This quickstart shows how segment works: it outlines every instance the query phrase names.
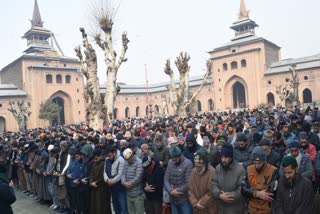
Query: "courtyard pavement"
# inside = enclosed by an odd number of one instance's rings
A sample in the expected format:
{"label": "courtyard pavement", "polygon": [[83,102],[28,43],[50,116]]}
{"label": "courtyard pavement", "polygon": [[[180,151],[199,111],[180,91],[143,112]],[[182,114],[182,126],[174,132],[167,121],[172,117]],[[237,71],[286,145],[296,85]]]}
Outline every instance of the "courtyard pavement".
{"label": "courtyard pavement", "polygon": [[57,212],[55,212],[49,209],[47,205],[40,205],[39,203],[35,201],[35,197],[30,198],[18,190],[15,190],[17,200],[16,201],[12,206],[14,214],[57,214]]}
{"label": "courtyard pavement", "polygon": [[[35,201],[35,197],[29,197],[24,194],[18,190],[15,190],[17,200],[16,201],[12,206],[14,214],[57,214],[57,212],[50,210],[47,205],[41,205],[37,202]],[[313,211],[314,214],[319,214],[320,212],[320,196],[319,194],[316,196],[315,207]]]}

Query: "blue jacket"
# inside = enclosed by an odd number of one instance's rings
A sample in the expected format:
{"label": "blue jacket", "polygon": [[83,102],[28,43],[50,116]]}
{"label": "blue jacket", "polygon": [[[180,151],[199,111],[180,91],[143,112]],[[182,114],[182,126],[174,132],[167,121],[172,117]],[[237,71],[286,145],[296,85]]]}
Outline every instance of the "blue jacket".
{"label": "blue jacket", "polygon": [[[73,164],[72,169],[70,169],[70,164],[68,170],[70,170],[70,171],[69,175],[71,173],[72,178],[70,182],[70,187],[72,188],[76,188],[80,187],[80,184],[78,185],[73,182],[75,180],[79,180],[80,183],[82,178],[82,173],[84,165],[84,163],[83,162],[76,159]],[[70,163],[71,165],[71,162]]]}
{"label": "blue jacket", "polygon": [[[71,173],[75,170],[76,162],[78,162],[78,160],[74,157],[72,157],[71,156],[69,165],[66,171],[66,175],[73,174]],[[73,183],[73,181],[75,179],[71,179],[67,178],[68,182],[70,186],[74,186],[72,184],[76,185]]]}

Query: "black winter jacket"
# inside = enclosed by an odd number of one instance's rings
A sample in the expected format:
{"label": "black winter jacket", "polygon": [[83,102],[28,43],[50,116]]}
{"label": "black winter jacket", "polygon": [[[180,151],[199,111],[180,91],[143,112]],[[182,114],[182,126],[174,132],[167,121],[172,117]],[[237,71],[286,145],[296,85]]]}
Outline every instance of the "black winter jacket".
{"label": "black winter jacket", "polygon": [[280,179],[279,184],[275,199],[273,202],[273,213],[278,214],[313,214],[313,207],[315,195],[313,189],[311,181],[307,178],[298,174],[294,183],[289,185],[285,180],[283,175]]}
{"label": "black winter jacket", "polygon": [[13,188],[10,187],[7,181],[0,177],[0,213],[3,214],[13,214],[13,212],[11,206],[16,200],[16,197]]}

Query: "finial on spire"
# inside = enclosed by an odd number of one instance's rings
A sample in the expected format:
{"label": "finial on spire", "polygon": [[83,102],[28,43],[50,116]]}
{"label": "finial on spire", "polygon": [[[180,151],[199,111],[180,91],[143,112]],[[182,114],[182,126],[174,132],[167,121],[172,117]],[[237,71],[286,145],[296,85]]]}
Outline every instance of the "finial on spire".
{"label": "finial on spire", "polygon": [[32,27],[43,27],[43,23],[41,17],[39,8],[37,0],[35,0],[33,14],[33,16],[31,21]]}
{"label": "finial on spire", "polygon": [[245,0],[241,0],[240,6],[240,10],[239,19],[248,18],[249,18],[249,12],[246,8]]}

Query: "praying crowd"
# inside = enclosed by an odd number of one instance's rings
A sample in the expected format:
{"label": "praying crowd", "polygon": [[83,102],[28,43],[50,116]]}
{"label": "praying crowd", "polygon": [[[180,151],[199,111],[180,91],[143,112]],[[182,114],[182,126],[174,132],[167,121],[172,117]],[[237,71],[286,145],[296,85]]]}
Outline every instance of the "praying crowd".
{"label": "praying crowd", "polygon": [[116,120],[109,126],[104,127],[101,131],[95,130],[85,124],[32,129],[21,132],[5,132],[0,135],[0,213],[13,214],[11,206],[16,200],[15,191],[20,191],[38,203],[47,206],[58,213],[87,214],[106,214],[110,213],[123,214],[192,214],[306,214],[319,213],[316,200],[319,193],[320,175],[320,114],[317,107],[304,109],[294,108],[290,109],[278,107],[244,110],[236,112],[221,112],[197,114],[182,118],[175,116],[147,118],[129,118],[125,120]]}

